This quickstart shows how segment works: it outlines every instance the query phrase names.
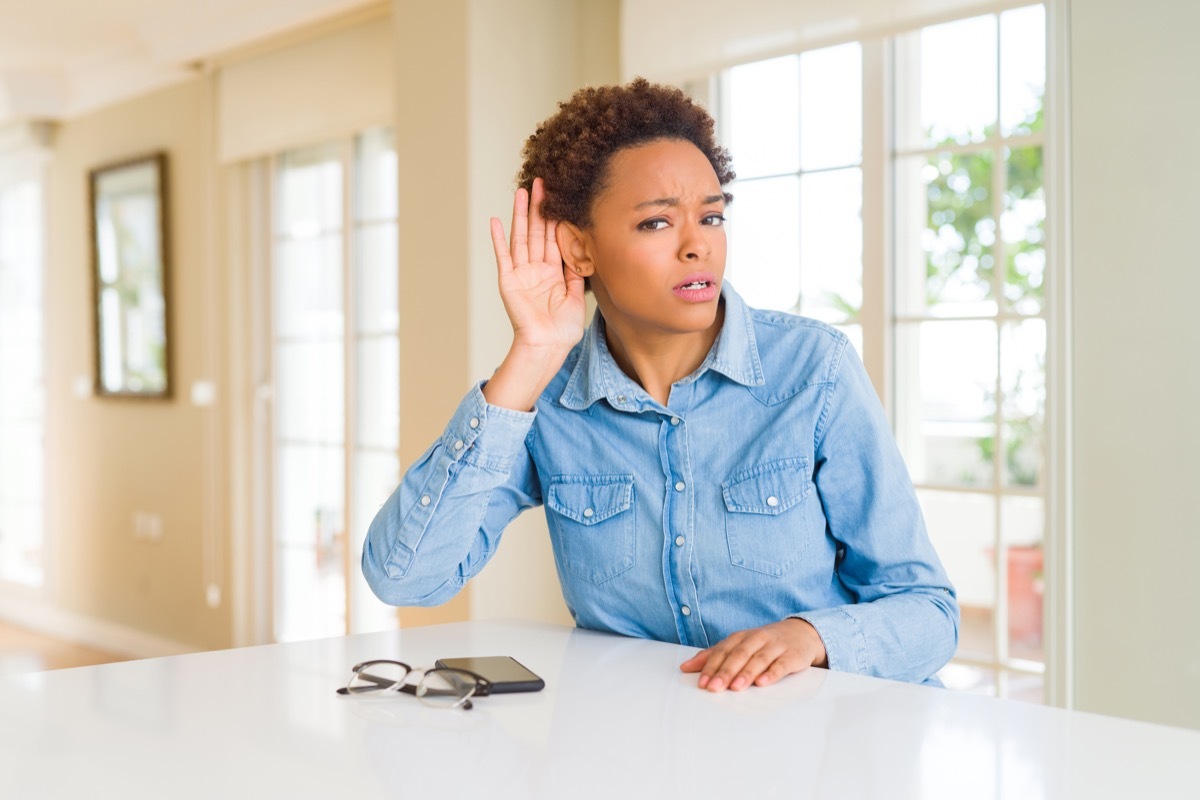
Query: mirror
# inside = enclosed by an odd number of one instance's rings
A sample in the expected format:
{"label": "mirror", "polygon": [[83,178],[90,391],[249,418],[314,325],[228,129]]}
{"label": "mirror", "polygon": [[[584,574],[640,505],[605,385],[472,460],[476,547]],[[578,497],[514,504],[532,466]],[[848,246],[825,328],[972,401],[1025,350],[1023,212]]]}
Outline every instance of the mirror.
{"label": "mirror", "polygon": [[90,174],[95,333],[95,389],[98,396],[170,398],[167,287],[166,154],[157,154],[95,169]]}

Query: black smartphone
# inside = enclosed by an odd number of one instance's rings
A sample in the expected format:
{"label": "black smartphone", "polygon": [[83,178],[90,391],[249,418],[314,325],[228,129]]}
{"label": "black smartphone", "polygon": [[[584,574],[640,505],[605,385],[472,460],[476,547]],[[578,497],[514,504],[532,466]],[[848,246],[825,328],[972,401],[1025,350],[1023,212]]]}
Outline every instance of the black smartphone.
{"label": "black smartphone", "polygon": [[544,680],[511,657],[505,656],[487,656],[483,657],[471,657],[438,659],[435,666],[443,668],[463,669],[477,674],[491,681],[491,694],[538,691],[544,688]]}

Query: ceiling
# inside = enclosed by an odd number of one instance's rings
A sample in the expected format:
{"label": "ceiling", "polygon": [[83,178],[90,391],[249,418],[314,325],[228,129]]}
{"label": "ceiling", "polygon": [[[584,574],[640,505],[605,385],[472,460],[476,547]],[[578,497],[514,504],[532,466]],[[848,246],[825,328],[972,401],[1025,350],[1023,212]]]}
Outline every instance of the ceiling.
{"label": "ceiling", "polygon": [[25,120],[63,120],[194,75],[197,64],[258,41],[366,6],[379,6],[379,0],[38,0],[0,0],[0,125]]}

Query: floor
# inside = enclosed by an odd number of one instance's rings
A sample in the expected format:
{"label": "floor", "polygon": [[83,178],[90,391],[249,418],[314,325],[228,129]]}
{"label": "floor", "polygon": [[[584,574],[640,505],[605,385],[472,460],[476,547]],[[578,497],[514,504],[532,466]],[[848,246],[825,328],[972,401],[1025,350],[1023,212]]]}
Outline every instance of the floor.
{"label": "floor", "polygon": [[58,639],[0,622],[0,674],[16,674],[94,665],[129,660],[128,657],[105,652]]}

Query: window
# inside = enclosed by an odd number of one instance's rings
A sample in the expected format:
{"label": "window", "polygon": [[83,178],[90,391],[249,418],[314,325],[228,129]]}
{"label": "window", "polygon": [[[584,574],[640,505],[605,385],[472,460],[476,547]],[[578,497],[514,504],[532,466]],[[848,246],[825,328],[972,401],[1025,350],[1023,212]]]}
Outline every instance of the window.
{"label": "window", "polygon": [[736,67],[722,74],[718,85],[722,138],[731,153],[738,177],[729,190],[736,198],[729,210],[731,250],[727,277],[751,306],[795,312],[834,324],[847,333],[861,353],[863,344],[860,321],[862,302],[862,54],[857,42]]}
{"label": "window", "polygon": [[33,173],[0,175],[0,581],[37,588],[44,582],[44,467],[43,219],[41,179]]}
{"label": "window", "polygon": [[[1047,320],[1044,290],[1046,209],[1043,175],[1043,99],[1046,76],[1044,6],[1035,5],[914,30],[881,43],[853,43],[731,68],[716,78],[719,125],[738,172],[731,212],[730,279],[752,305],[793,311],[838,325],[861,351],[880,341],[888,355],[865,363],[888,365],[871,376],[885,397],[933,539],[959,592],[963,615],[958,657],[941,675],[950,686],[1040,701],[1044,668],[1042,545],[1045,537],[1046,479],[1043,468]],[[864,230],[863,185],[892,187],[880,225]],[[864,121],[863,95],[883,97],[894,112],[877,133]],[[892,269],[863,269],[864,242],[889,240],[884,218],[891,222],[889,247],[878,249]],[[863,159],[863,142],[875,135],[886,141],[887,158]]]}
{"label": "window", "polygon": [[274,623],[276,640],[285,641],[380,629],[396,625],[395,613],[372,596],[356,564],[360,534],[399,479],[399,378],[396,160],[389,130],[375,129],[347,141],[283,153],[275,162],[276,201],[272,277],[273,444],[271,449],[274,492]]}

